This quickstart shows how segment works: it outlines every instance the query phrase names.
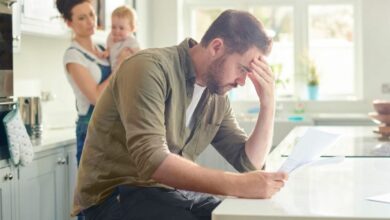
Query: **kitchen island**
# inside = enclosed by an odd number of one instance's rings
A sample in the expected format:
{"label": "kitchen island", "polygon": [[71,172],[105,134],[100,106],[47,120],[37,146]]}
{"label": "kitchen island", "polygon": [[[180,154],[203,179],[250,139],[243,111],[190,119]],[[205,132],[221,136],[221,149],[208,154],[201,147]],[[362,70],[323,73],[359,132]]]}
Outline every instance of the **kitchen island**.
{"label": "kitchen island", "polygon": [[[285,187],[271,199],[255,200],[232,198],[225,199],[213,212],[213,220],[224,220],[241,219],[245,220],[258,219],[319,219],[323,220],[330,219],[357,219],[361,220],[384,219],[390,219],[390,204],[370,201],[366,197],[390,193],[390,161],[389,140],[380,138],[373,131],[376,127],[316,127],[324,130],[343,134],[342,138],[330,149],[323,153],[328,156],[339,156],[344,154],[346,158],[341,162],[327,165],[314,165],[302,167],[291,173]],[[296,141],[308,127],[297,127],[284,139],[270,155],[267,161],[267,170],[272,171],[278,170]]]}

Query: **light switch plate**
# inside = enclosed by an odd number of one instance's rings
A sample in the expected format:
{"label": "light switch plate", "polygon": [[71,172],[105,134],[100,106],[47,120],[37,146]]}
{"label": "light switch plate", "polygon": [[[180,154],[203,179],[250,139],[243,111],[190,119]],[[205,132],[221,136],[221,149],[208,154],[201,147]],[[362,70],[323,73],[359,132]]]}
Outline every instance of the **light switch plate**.
{"label": "light switch plate", "polygon": [[381,86],[382,94],[390,94],[390,83],[383,83]]}

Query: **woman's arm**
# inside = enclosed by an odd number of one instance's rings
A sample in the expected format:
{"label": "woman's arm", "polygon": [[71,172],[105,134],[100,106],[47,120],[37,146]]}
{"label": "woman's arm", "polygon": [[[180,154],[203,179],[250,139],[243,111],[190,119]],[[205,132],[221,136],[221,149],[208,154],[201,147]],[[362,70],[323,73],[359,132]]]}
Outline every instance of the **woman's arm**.
{"label": "woman's arm", "polygon": [[99,97],[102,92],[106,87],[108,85],[109,81],[111,78],[112,74],[103,82],[100,84],[96,83],[96,82],[92,77],[90,73],[86,68],[79,64],[73,63],[68,63],[66,66],[68,72],[71,76],[74,81],[84,95],[88,98],[89,102],[93,105],[95,105]]}

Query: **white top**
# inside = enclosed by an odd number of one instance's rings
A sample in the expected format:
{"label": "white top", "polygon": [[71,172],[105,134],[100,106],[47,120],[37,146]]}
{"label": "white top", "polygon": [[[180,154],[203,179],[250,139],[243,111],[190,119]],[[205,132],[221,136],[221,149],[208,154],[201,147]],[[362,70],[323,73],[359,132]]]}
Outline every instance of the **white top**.
{"label": "white top", "polygon": [[199,101],[206,87],[199,86],[199,85],[195,83],[194,86],[194,90],[191,102],[186,111],[186,127],[189,127],[191,122],[192,116]]}
{"label": "white top", "polygon": [[[89,72],[94,80],[98,83],[101,81],[102,75],[101,71],[99,67],[96,62],[102,65],[109,66],[108,60],[99,58],[82,47],[75,41],[72,42],[69,48],[73,47],[79,49],[97,61],[95,62],[88,59],[79,51],[75,49],[67,49],[65,53],[63,58],[63,62],[67,78],[72,88],[75,95],[78,114],[81,115],[85,115],[88,111],[90,105],[91,105],[88,99],[82,92],[73,79],[67,70],[66,65],[69,63],[74,63],[79,64],[86,68]],[[101,49],[97,47],[99,51],[103,51]]]}
{"label": "white top", "polygon": [[109,48],[109,53],[110,51],[109,57],[110,63],[113,70],[116,70],[117,66],[117,59],[120,52],[125,48],[139,48],[139,45],[137,41],[133,35],[132,34],[125,39],[125,40],[117,42],[113,42],[111,34],[110,34],[107,39],[107,48]]}

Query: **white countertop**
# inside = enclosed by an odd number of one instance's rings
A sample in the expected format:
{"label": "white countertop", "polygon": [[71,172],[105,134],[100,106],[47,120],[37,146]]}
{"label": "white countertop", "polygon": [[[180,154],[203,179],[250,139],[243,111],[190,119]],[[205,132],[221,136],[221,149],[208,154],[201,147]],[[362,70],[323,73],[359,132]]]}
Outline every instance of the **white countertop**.
{"label": "white countertop", "polygon": [[[339,121],[362,122],[367,122],[365,123],[374,125],[374,123],[366,113],[305,113],[301,114],[289,113],[280,113],[276,114],[275,121],[278,122],[310,122],[312,125],[316,122]],[[241,113],[236,116],[238,121],[247,121],[256,122],[257,118],[257,113]]]}
{"label": "white countertop", "polygon": [[76,137],[75,128],[71,127],[69,128],[53,129],[49,129],[43,130],[41,139],[32,140],[32,141],[34,145],[34,152],[39,152],[66,145],[71,144],[75,144],[76,142]]}
{"label": "white countertop", "polygon": [[[291,174],[284,188],[277,194],[273,198],[264,200],[255,200],[232,198],[225,199],[213,212],[213,220],[222,220],[241,219],[245,220],[258,219],[319,219],[323,220],[327,219],[357,219],[361,220],[376,219],[390,219],[390,204],[370,201],[366,200],[367,197],[390,193],[390,158],[368,157],[360,157],[356,158],[346,158],[343,162],[331,165],[313,166],[302,167]],[[280,157],[280,148],[289,143],[283,140],[276,150],[271,154],[267,163],[267,170],[273,171],[277,170],[286,158]],[[362,132],[367,131],[371,131],[370,128],[356,127],[346,127],[345,130],[350,135],[353,130],[356,130],[356,134],[364,135]],[[372,132],[365,135],[372,136]],[[344,130],[340,127],[335,130]]]}

